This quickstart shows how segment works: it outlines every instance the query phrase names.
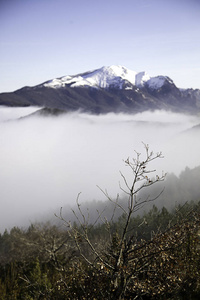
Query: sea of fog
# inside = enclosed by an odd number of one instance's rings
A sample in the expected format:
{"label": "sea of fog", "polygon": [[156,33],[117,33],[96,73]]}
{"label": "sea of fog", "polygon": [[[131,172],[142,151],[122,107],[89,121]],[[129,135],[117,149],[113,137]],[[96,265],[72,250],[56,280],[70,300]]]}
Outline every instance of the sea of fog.
{"label": "sea of fog", "polygon": [[200,140],[196,133],[187,130],[200,123],[200,119],[196,117],[163,111],[145,112],[134,115],[109,113],[105,115],[91,115],[78,112],[66,114],[55,117],[51,116],[45,117],[33,115],[29,115],[39,109],[34,107],[22,108],[14,108],[0,107],[0,190],[1,198],[0,221],[0,232],[15,226],[25,226],[42,219],[47,213],[53,217],[58,212],[60,207],[66,205],[73,206],[80,191],[81,193],[81,201],[104,200],[104,196],[97,185],[108,192],[112,197],[120,193],[119,182],[122,182],[121,171],[129,180],[131,176],[124,163],[127,158],[135,157],[135,150],[143,155],[144,151],[144,143],[149,144],[150,149],[156,153],[162,151],[164,158],[152,162],[150,168],[156,169],[158,174],[164,172],[179,174],[187,166],[191,168],[200,165]]}

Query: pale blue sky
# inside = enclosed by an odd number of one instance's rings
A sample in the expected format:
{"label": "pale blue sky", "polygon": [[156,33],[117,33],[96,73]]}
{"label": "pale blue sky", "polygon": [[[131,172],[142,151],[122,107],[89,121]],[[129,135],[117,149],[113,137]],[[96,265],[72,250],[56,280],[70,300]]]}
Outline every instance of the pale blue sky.
{"label": "pale blue sky", "polygon": [[172,78],[177,87],[200,88],[200,0],[116,0],[104,0],[100,1],[90,0],[0,0],[0,92],[6,92],[15,90],[27,85],[32,86],[53,78],[74,74],[114,64],[121,65],[138,72],[147,71],[150,76],[166,75]]}

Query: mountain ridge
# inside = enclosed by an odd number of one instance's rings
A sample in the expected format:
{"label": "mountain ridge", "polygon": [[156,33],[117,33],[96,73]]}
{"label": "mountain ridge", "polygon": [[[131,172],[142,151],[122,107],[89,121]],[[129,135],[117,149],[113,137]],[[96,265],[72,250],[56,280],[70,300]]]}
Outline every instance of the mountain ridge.
{"label": "mountain ridge", "polygon": [[196,114],[200,112],[200,90],[186,89],[178,89],[171,78],[162,75],[151,77],[145,72],[138,72],[132,71],[122,66],[113,66],[108,67],[102,67],[102,68],[75,75],[69,75],[53,79],[32,87],[24,87],[13,92],[0,94],[0,105],[11,106],[36,106],[67,111],[81,110],[96,114],[112,112],[127,112],[135,113],[147,110],[163,109],[178,112],[182,112]]}
{"label": "mountain ridge", "polygon": [[63,87],[67,85],[71,87],[79,87],[84,86],[98,88],[102,88],[106,89],[107,88],[114,87],[122,89],[123,87],[123,83],[129,82],[131,85],[139,87],[143,86],[146,84],[153,89],[158,89],[163,85],[166,80],[173,81],[169,77],[160,75],[155,77],[150,77],[146,71],[138,72],[133,71],[123,66],[117,65],[113,65],[108,67],[105,66],[99,69],[98,69],[75,75],[69,75],[58,78],[53,79],[46,82],[41,85],[52,88],[59,88]]}

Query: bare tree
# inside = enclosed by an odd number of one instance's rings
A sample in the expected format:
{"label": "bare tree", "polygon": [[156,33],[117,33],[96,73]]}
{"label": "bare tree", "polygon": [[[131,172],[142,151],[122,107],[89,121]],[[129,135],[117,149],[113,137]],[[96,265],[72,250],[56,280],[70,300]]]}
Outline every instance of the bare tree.
{"label": "bare tree", "polygon": [[[64,222],[68,229],[68,233],[70,237],[74,242],[80,256],[95,272],[98,272],[107,278],[109,282],[109,299],[123,299],[128,284],[133,275],[136,270],[136,264],[141,268],[141,264],[139,262],[134,264],[131,268],[129,263],[133,261],[133,252],[136,251],[136,244],[138,252],[143,246],[139,245],[136,239],[135,228],[130,228],[130,224],[133,214],[143,207],[147,203],[153,201],[159,197],[162,192],[162,190],[154,199],[149,196],[144,199],[139,198],[139,193],[142,189],[146,189],[152,185],[164,180],[165,174],[158,176],[154,170],[149,169],[149,164],[153,161],[163,157],[161,152],[157,153],[156,154],[149,150],[149,146],[144,143],[144,157],[139,153],[135,151],[135,158],[127,158],[124,162],[131,172],[131,178],[129,181],[123,173],[120,173],[124,184],[120,184],[120,190],[126,194],[126,199],[124,203],[119,199],[119,195],[113,200],[109,195],[107,191],[101,190],[105,196],[113,205],[113,213],[109,220],[103,217],[103,212],[98,212],[98,217],[94,223],[90,225],[89,218],[89,211],[87,216],[82,210],[79,200],[79,194],[77,198],[77,205],[79,214],[73,211],[77,221],[77,225],[75,226],[63,217],[62,209],[61,207],[59,218]],[[106,240],[101,248],[93,242],[90,236],[90,230],[99,220],[104,223],[108,233],[108,240]],[[116,210],[121,210],[121,212],[124,216],[123,228],[118,232],[113,229],[113,222]]]}

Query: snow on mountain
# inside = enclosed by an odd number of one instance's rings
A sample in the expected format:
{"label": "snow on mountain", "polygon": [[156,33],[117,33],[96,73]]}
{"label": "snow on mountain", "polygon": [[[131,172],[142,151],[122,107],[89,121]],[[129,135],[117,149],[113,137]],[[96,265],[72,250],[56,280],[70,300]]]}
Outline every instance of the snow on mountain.
{"label": "snow on mountain", "polygon": [[75,78],[73,79],[78,80],[70,86],[72,87],[83,86],[91,86],[99,88],[108,88],[111,86],[115,86],[119,88],[122,88],[122,83],[123,85],[124,80],[126,80],[133,84],[134,84],[135,80],[135,75],[137,74],[133,71],[129,70],[124,67],[118,66],[111,66],[109,67],[103,67],[85,75],[83,73],[82,79],[80,80]]}
{"label": "snow on mountain", "polygon": [[155,89],[160,88],[164,83],[167,78],[163,76],[151,77],[145,72],[140,72],[138,73],[134,71],[130,70],[125,67],[112,65],[113,66],[105,67],[105,66],[99,69],[81,74],[70,76],[66,76],[59,78],[54,79],[44,83],[44,87],[54,88],[58,88],[65,87],[65,85],[69,85],[71,87],[85,87],[83,86],[89,87],[100,88],[105,89],[110,87],[114,87],[122,89],[124,83],[129,83],[135,86],[140,87],[147,83],[150,88]]}
{"label": "snow on mountain", "polygon": [[143,86],[145,82],[146,83],[150,78],[150,76],[145,72],[141,72],[136,74],[136,78],[135,85],[139,87],[139,86]]}
{"label": "snow on mountain", "polygon": [[171,82],[169,83],[173,84],[173,81],[169,78],[165,76],[158,76],[150,78],[147,82],[148,87],[152,89],[159,89],[163,86],[166,81]]}
{"label": "snow on mountain", "polygon": [[109,67],[103,67],[99,69],[89,72],[73,76],[66,76],[58,79],[54,79],[44,84],[45,87],[50,87],[55,88],[64,87],[65,85],[69,85],[72,87],[89,86],[99,88],[107,88],[111,86],[115,86],[122,89],[122,85],[125,80],[129,82],[134,85],[135,83],[135,78],[137,73],[126,68],[121,66],[111,66]]}

